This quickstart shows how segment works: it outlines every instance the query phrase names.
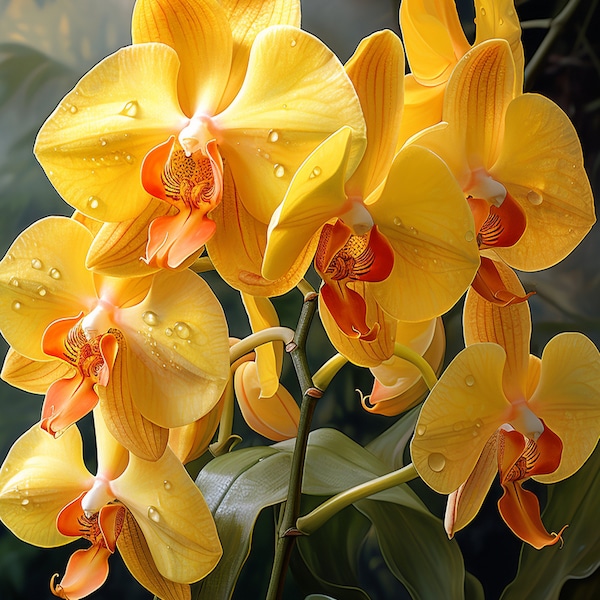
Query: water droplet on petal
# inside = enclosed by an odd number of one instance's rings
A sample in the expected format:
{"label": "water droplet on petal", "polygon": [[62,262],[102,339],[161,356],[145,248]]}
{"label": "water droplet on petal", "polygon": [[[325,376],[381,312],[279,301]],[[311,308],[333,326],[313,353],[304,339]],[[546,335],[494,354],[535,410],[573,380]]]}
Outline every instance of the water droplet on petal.
{"label": "water droplet on petal", "polygon": [[132,100],[127,102],[124,107],[120,112],[121,115],[126,116],[133,118],[137,117],[139,109],[139,105],[136,100]]}
{"label": "water droplet on petal", "polygon": [[469,375],[465,377],[465,383],[468,387],[472,387],[475,383],[475,378],[471,375]]}
{"label": "water droplet on petal", "polygon": [[444,456],[440,453],[431,453],[428,458],[428,464],[431,470],[435,472],[441,472],[444,468],[446,464],[446,460]]}
{"label": "water droplet on petal", "polygon": [[527,194],[527,199],[531,204],[535,206],[539,206],[543,201],[543,196],[539,193],[533,190],[530,190]]}
{"label": "water droplet on petal", "polygon": [[480,10],[482,16],[485,16],[486,14],[486,10],[483,6]]}
{"label": "water droplet on petal", "polygon": [[74,105],[71,105],[69,109],[70,113],[73,114],[74,114],[78,112],[78,108]]}
{"label": "water droplet on petal", "polygon": [[170,328],[166,328],[165,331],[165,335],[171,337],[173,333],[173,330]]}
{"label": "water droplet on petal", "polygon": [[315,178],[320,176],[322,172],[321,168],[319,166],[315,166],[312,171],[309,177],[310,179]]}
{"label": "water droplet on petal", "polygon": [[20,285],[18,279],[13,277],[13,278],[10,279],[9,284],[15,287],[19,287]]}
{"label": "water droplet on petal", "polygon": [[295,47],[297,44],[297,42],[294,38],[290,43],[291,47]]}
{"label": "water droplet on petal", "polygon": [[468,243],[469,242],[473,241],[475,236],[474,235],[473,231],[470,230],[465,233],[465,239]]}
{"label": "water droplet on petal", "polygon": [[186,340],[191,337],[191,330],[189,326],[184,322],[177,322],[174,326],[175,334],[180,338]]}
{"label": "water droplet on petal", "polygon": [[43,297],[47,295],[48,291],[44,286],[40,286],[37,288],[37,292],[39,296]]}
{"label": "water droplet on petal", "polygon": [[280,178],[284,176],[285,172],[285,168],[280,164],[275,164],[274,167],[274,173],[277,178]]}
{"label": "water droplet on petal", "polygon": [[133,164],[135,161],[134,157],[130,154],[126,154],[125,157],[125,161],[129,164]]}
{"label": "water droplet on petal", "polygon": [[102,138],[100,138],[99,143],[100,141],[100,145],[104,147],[105,146],[106,146],[108,142],[107,141],[106,139]]}
{"label": "water droplet on petal", "polygon": [[505,23],[504,22],[503,18],[500,18],[499,21],[498,20],[500,26],[501,26]]}
{"label": "water droplet on petal", "polygon": [[30,500],[27,498],[25,498],[21,500],[21,504],[23,507],[27,507],[30,503]]}
{"label": "water droplet on petal", "polygon": [[156,523],[160,522],[160,515],[157,509],[153,506],[149,506],[147,510],[148,518]]}
{"label": "water droplet on petal", "polygon": [[51,268],[49,271],[49,275],[52,279],[59,280],[61,277],[62,276],[60,271],[56,268]]}
{"label": "water droplet on petal", "polygon": [[279,140],[279,136],[278,132],[272,129],[268,132],[268,141],[274,143],[278,141]]}
{"label": "water droplet on petal", "polygon": [[417,435],[421,436],[425,434],[427,429],[426,425],[421,424],[417,426],[416,431]]}
{"label": "water droplet on petal", "polygon": [[397,227],[401,227],[402,225],[402,221],[400,217],[394,217],[393,222]]}
{"label": "water droplet on petal", "polygon": [[152,311],[145,311],[142,315],[142,319],[147,325],[152,326],[156,326],[158,323],[158,315]]}
{"label": "water droplet on petal", "polygon": [[13,301],[12,306],[11,306],[14,311],[20,311],[22,307],[22,304],[18,301]]}
{"label": "water droplet on petal", "polygon": [[173,487],[171,482],[167,480],[164,480],[163,483],[164,489],[168,491],[170,491],[172,488]]}
{"label": "water droplet on petal", "polygon": [[97,209],[100,205],[100,199],[94,196],[90,196],[88,199],[87,204],[88,208],[93,210]]}
{"label": "water droplet on petal", "polygon": [[37,258],[33,258],[31,262],[31,267],[34,269],[39,270],[43,268],[43,264],[41,260]]}

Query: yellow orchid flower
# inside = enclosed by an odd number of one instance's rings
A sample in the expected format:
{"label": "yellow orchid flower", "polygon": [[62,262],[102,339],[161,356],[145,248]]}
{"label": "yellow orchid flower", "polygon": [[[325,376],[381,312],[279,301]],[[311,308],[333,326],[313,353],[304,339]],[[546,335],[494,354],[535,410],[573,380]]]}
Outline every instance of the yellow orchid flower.
{"label": "yellow orchid flower", "polygon": [[[314,151],[298,170],[283,201],[272,218],[263,267],[263,277],[276,279],[289,270],[292,260],[318,239],[314,266],[324,281],[320,294],[319,306],[324,325],[336,348],[358,365],[374,366],[392,355],[396,320],[419,321],[433,318],[448,310],[470,284],[479,263],[471,215],[454,178],[439,158],[423,148],[409,147],[394,155],[402,108],[404,60],[400,40],[389,30],[376,33],[362,41],[346,68],[359,96],[367,124],[368,140],[366,152],[355,173],[346,170],[351,132],[346,128],[340,129]],[[361,341],[351,353],[335,341],[342,336]],[[377,339],[378,349],[371,343]]]}
{"label": "yellow orchid flower", "polygon": [[[400,10],[400,24],[411,73],[406,77],[405,108],[405,117],[402,122],[399,139],[401,145],[416,132],[442,121],[443,98],[447,81],[459,60],[468,52],[471,46],[462,29],[454,0],[402,0]],[[524,62],[520,23],[514,7],[514,0],[474,0],[475,10],[476,36],[473,46],[490,39],[505,39],[510,45],[516,71],[514,94],[522,93]]]}
{"label": "yellow orchid flower", "polygon": [[[267,224],[298,166],[321,141],[344,124],[350,126],[354,133],[349,165],[356,167],[364,149],[364,122],[357,97],[338,59],[318,39],[299,29],[299,2],[264,0],[255,3],[211,0],[137,0],[132,23],[133,44],[106,58],[81,79],[41,128],[34,151],[52,183],[72,206],[96,220],[118,224],[127,222],[124,233],[102,232],[106,252],[127,233],[139,248],[141,231],[148,230],[144,261],[155,267],[179,269],[209,241],[208,250],[220,274],[235,287],[261,295],[280,294],[277,282],[266,282],[259,276]],[[161,215],[148,207],[152,195],[175,208]],[[95,254],[92,262],[97,266],[113,262]]]}
{"label": "yellow orchid flower", "polygon": [[[439,493],[450,494],[446,516],[446,527],[450,536],[468,523],[477,513],[497,472],[505,492],[499,502],[500,513],[507,524],[519,538],[537,548],[558,543],[562,532],[553,534],[546,532],[540,517],[539,503],[533,493],[520,487],[529,477],[544,483],[554,483],[570,476],[578,470],[592,453],[600,436],[600,354],[592,342],[581,333],[560,333],[547,344],[540,359],[528,356],[531,324],[527,302],[502,307],[489,302],[470,289],[465,306],[465,338],[467,346],[450,364],[425,402],[417,422],[411,448],[414,465],[424,481]],[[515,295],[523,294],[522,287],[513,271],[504,265],[499,270],[504,286]]]}
{"label": "yellow orchid flower", "polygon": [[413,138],[411,142],[431,149],[443,159],[453,172],[467,198],[474,216],[476,239],[482,254],[482,265],[474,284],[475,289],[490,301],[505,303],[521,300],[502,289],[493,257],[499,259],[518,270],[533,271],[552,266],[568,255],[581,241],[595,221],[593,196],[583,163],[581,147],[575,130],[564,112],[548,98],[535,94],[514,95],[515,71],[510,47],[505,40],[492,40],[478,44],[459,61],[448,83],[444,102],[443,123],[432,127]]}
{"label": "yellow orchid flower", "polygon": [[[389,416],[395,416],[415,406],[424,396],[428,389],[418,368],[405,360],[395,355],[380,364],[370,369],[375,379],[371,393],[362,397],[361,402],[364,409],[371,413]],[[419,354],[430,364],[435,372],[441,369],[445,353],[446,341],[442,319],[438,317],[429,321],[414,323],[397,322],[395,341],[413,350]]]}
{"label": "yellow orchid flower", "polygon": [[[280,382],[284,349],[282,342],[273,342],[256,347],[254,360],[246,360],[234,368],[234,391],[244,420],[256,432],[273,441],[282,441],[296,436],[299,422],[300,410],[297,402]],[[260,297],[255,297],[242,293],[242,298],[253,332],[279,326],[279,319],[276,311],[269,299]]]}
{"label": "yellow orchid flower", "polygon": [[[202,279],[190,271],[172,273],[165,271],[144,278],[117,279],[95,275],[85,268],[85,258],[93,236],[84,225],[65,217],[49,217],[35,223],[18,237],[0,263],[0,330],[12,347],[21,357],[17,362],[13,357],[3,373],[9,381],[26,389],[35,386],[46,395],[42,411],[42,427],[55,436],[93,409],[100,396],[104,414],[119,441],[144,458],[159,457],[167,444],[168,428],[186,425],[209,412],[218,401],[229,375],[229,362],[227,325],[220,304]],[[66,365],[49,367],[49,361]]]}
{"label": "yellow orchid flower", "polygon": [[76,550],[68,562],[65,574],[58,584],[52,576],[50,586],[54,595],[71,600],[78,600],[98,589],[108,577],[108,560],[117,548],[136,579],[159,598],[190,598],[189,584],[206,576],[215,566],[221,555],[221,548],[214,522],[202,495],[170,449],[156,461],[146,461],[131,455],[111,437],[97,413],[95,417],[98,467],[95,477],[88,471],[83,461],[82,439],[77,426],[71,427],[55,440],[36,425],[17,440],[9,452],[0,471],[0,519],[19,538],[33,545],[51,547],[64,545],[76,538],[84,538],[92,544],[86,549]]}

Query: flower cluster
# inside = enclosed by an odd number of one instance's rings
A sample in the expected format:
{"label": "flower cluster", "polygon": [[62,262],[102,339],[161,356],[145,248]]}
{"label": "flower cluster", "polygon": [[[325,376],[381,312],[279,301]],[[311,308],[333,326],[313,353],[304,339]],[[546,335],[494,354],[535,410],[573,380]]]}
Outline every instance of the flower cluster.
{"label": "flower cluster", "polygon": [[[578,245],[595,221],[594,204],[576,131],[560,108],[542,95],[523,93],[524,62],[519,23],[512,0],[477,0],[476,41],[468,43],[452,1],[402,0],[400,15],[403,40],[387,29],[363,39],[345,66],[321,41],[300,28],[300,0],[136,0],[132,21],[132,42],[94,66],[63,99],[39,131],[33,150],[51,183],[74,211],[72,217],[47,216],[21,233],[0,263],[0,330],[10,345],[1,376],[16,387],[45,396],[39,421],[13,445],[0,472],[0,519],[23,541],[49,548],[83,537],[91,546],[74,552],[62,577],[53,576],[50,586],[56,596],[76,600],[96,591],[108,576],[108,559],[117,548],[134,577],[159,598],[190,598],[190,584],[209,575],[223,551],[211,511],[183,465],[205,452],[219,428],[213,454],[229,451],[237,440],[230,436],[234,394],[247,425],[274,442],[296,437],[300,416],[299,404],[281,382],[283,343],[293,342],[269,299],[308,285],[304,278],[312,264],[320,279],[318,311],[329,340],[343,359],[373,372],[373,390],[361,399],[367,412],[395,416],[422,401],[429,382],[418,367],[441,373],[446,341],[441,317],[466,294],[463,319],[466,348],[450,363],[422,406],[410,448],[417,474],[433,489],[449,496],[445,526],[450,537],[475,517],[497,472],[505,492],[498,505],[504,521],[522,540],[538,548],[559,542],[562,532],[547,533],[536,496],[521,486],[529,477],[549,484],[572,476],[592,454],[600,433],[600,354],[582,333],[562,333],[549,342],[541,360],[528,354],[531,326],[528,297],[514,270],[536,271],[556,265]],[[246,341],[232,339],[219,300],[199,273],[210,268],[240,293],[253,333]],[[78,420],[93,413],[97,458],[95,475],[84,465]],[[405,50],[411,73],[405,76]]]}

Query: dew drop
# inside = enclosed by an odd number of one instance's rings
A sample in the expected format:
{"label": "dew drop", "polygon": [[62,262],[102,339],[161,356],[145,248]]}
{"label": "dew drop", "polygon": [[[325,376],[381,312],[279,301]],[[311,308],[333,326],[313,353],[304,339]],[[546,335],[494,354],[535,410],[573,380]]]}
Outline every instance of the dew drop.
{"label": "dew drop", "polygon": [[309,177],[310,178],[312,179],[320,176],[322,172],[321,168],[319,166],[315,166],[312,171]]}
{"label": "dew drop", "polygon": [[166,328],[165,331],[165,335],[169,337],[172,336],[173,332],[174,331],[170,328]]}
{"label": "dew drop", "polygon": [[469,242],[473,241],[474,237],[474,235],[473,231],[470,231],[470,230],[465,233],[465,239],[468,243]]}
{"label": "dew drop", "polygon": [[37,288],[37,292],[39,296],[43,297],[47,295],[48,291],[44,286],[40,286]]}
{"label": "dew drop", "polygon": [[172,488],[173,487],[171,482],[168,480],[164,480],[163,482],[163,486],[165,490],[170,491]]}
{"label": "dew drop", "polygon": [[486,16],[486,10],[483,6],[480,10],[482,16]]}
{"label": "dew drop", "polygon": [[293,41],[292,39],[290,43],[291,47],[295,47],[297,45],[297,41],[294,39]]}
{"label": "dew drop", "polygon": [[13,277],[13,278],[10,279],[9,284],[15,287],[19,287],[20,285],[18,279]]}
{"label": "dew drop", "polygon": [[125,161],[129,164],[133,164],[135,160],[133,156],[130,154],[126,154],[125,157]]}
{"label": "dew drop", "polygon": [[465,377],[465,383],[468,387],[472,387],[475,383],[475,378],[471,375],[469,375]]}
{"label": "dew drop", "polygon": [[426,425],[421,424],[417,426],[416,431],[417,435],[422,436],[426,433],[427,428]]}
{"label": "dew drop", "polygon": [[27,507],[29,505],[30,501],[28,498],[25,498],[21,500],[21,504],[23,507]]}
{"label": "dew drop", "polygon": [[503,18],[500,18],[499,20],[499,24],[501,27],[504,23],[504,22]]}
{"label": "dew drop", "polygon": [[283,109],[286,110],[287,110],[288,106],[285,102],[282,106]]}
{"label": "dew drop", "polygon": [[160,521],[160,515],[157,509],[153,506],[149,506],[147,510],[148,518],[153,521],[157,523]]}
{"label": "dew drop", "polygon": [[62,276],[60,271],[56,268],[51,268],[49,271],[49,275],[52,279],[59,280],[61,277]]}
{"label": "dew drop", "polygon": [[431,453],[428,458],[428,464],[431,470],[435,472],[440,472],[444,469],[446,462],[445,457],[440,453]]}
{"label": "dew drop", "polygon": [[69,109],[70,113],[72,114],[76,114],[78,112],[78,108],[74,105],[71,105]]}
{"label": "dew drop", "polygon": [[274,173],[277,178],[280,178],[284,176],[285,172],[285,168],[280,164],[275,164],[274,167]]}
{"label": "dew drop", "polygon": [[418,235],[418,231],[415,227],[411,226],[409,229],[410,232],[414,235]]}
{"label": "dew drop", "polygon": [[126,116],[133,118],[137,117],[139,109],[139,105],[136,100],[132,100],[127,102],[124,107],[120,112],[121,115]]}
{"label": "dew drop", "polygon": [[88,208],[92,209],[94,210],[98,208],[100,204],[100,199],[94,196],[90,196],[88,199],[87,204]]}
{"label": "dew drop", "polygon": [[13,301],[12,305],[12,309],[17,312],[21,310],[22,306],[22,304],[18,301]]}
{"label": "dew drop", "polygon": [[278,132],[272,129],[268,132],[268,141],[274,143],[278,141],[279,140],[279,136]]}
{"label": "dew drop", "polygon": [[158,315],[152,311],[145,311],[142,315],[142,319],[147,325],[152,326],[156,326],[158,323]]}
{"label": "dew drop", "polygon": [[527,194],[527,199],[531,204],[535,206],[539,206],[543,201],[543,199],[542,195],[535,191],[534,190],[530,190]]}
{"label": "dew drop", "polygon": [[104,147],[105,146],[106,146],[108,142],[107,141],[106,139],[102,138],[100,138],[99,143],[100,141],[100,145]]}
{"label": "dew drop", "polygon": [[43,264],[41,260],[37,258],[33,258],[31,262],[31,267],[34,269],[39,270],[43,268]]}
{"label": "dew drop", "polygon": [[182,339],[187,340],[191,335],[191,330],[189,326],[184,322],[176,322],[174,328],[175,332],[178,337]]}
{"label": "dew drop", "polygon": [[394,217],[393,222],[397,227],[401,227],[403,223],[400,217]]}

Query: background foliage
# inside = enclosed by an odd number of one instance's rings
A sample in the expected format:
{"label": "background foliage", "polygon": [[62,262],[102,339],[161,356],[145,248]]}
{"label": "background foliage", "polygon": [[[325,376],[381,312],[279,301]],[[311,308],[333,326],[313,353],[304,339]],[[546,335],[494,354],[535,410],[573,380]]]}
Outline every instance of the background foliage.
{"label": "background foliage", "polygon": [[[70,214],[71,210],[52,189],[32,154],[34,135],[61,98],[94,63],[130,41],[129,28],[133,0],[0,0],[0,249],[3,254],[18,233],[34,221],[49,214]],[[523,568],[517,576],[520,543],[501,522],[494,505],[500,492],[493,489],[479,517],[456,538],[467,570],[481,582],[487,598],[497,598],[511,581],[502,598],[558,598],[556,585],[569,573],[588,579],[568,581],[560,594],[561,600],[600,597],[600,575],[592,574],[600,558],[599,540],[585,548],[547,548],[541,553],[527,548],[522,554]],[[394,535],[402,536],[396,508],[382,511],[379,503],[369,500],[356,508],[347,508],[316,535],[302,541],[293,562],[295,579],[289,577],[286,598],[303,598],[313,584],[335,597],[363,600],[367,596],[348,587],[359,582],[373,600],[409,597],[394,575],[394,558],[380,551],[369,522],[384,521]],[[557,102],[569,115],[579,133],[594,194],[600,193],[600,13],[598,0],[583,0],[556,37],[535,71],[528,74],[526,90],[540,92]],[[551,337],[561,331],[582,331],[600,346],[600,269],[600,230],[596,227],[570,257],[558,266],[541,273],[521,274],[526,289],[537,291],[531,302],[534,325],[533,352],[538,354]],[[398,0],[302,0],[304,28],[323,39],[345,62],[363,36],[387,27],[398,33]],[[370,390],[370,374],[345,367],[318,405],[313,427],[334,427],[347,436],[342,443],[372,444],[371,449],[382,463],[393,459],[377,454],[381,441],[372,441],[394,423],[394,419],[367,415],[360,407],[355,389]],[[58,550],[40,550],[20,542],[0,524],[0,598],[14,600],[49,597],[48,581],[53,572],[62,572],[74,545]],[[564,497],[562,514],[547,513],[548,526],[575,521],[572,515],[597,513],[600,482],[598,476],[599,452],[580,473],[552,490],[554,497]],[[259,513],[250,556],[233,599],[261,598],[266,588],[274,531],[273,514],[268,508]],[[31,396],[0,382],[0,460],[15,439],[38,419],[42,398]],[[524,28],[523,36],[527,60],[532,58],[548,30],[546,22],[538,21],[556,16],[566,4],[566,0],[523,0],[515,2],[521,21],[535,24]],[[111,562],[111,577],[94,598],[149,598],[115,556]],[[237,296],[213,277],[209,278],[226,309],[232,334],[240,337],[250,332]],[[316,319],[309,341],[311,365],[317,367],[333,353]],[[459,305],[445,318],[448,340],[447,361],[462,348]],[[294,326],[299,310],[299,296],[292,294],[276,301],[283,324]],[[416,483],[414,488],[434,514],[442,515],[444,500]],[[266,442],[248,430],[238,417],[235,430],[244,437],[242,448],[262,445]],[[472,34],[473,9],[471,0],[458,1],[467,32]],[[578,486],[588,488],[588,497],[569,504],[570,515],[563,511]],[[469,597],[480,598],[481,588],[474,578],[468,579]],[[255,449],[251,452],[267,452],[285,466],[285,453]],[[325,554],[315,554],[323,548],[322,540],[330,541]],[[350,557],[354,551],[360,558],[358,565]],[[554,576],[532,577],[532,571]],[[307,498],[307,512],[315,498]]]}

